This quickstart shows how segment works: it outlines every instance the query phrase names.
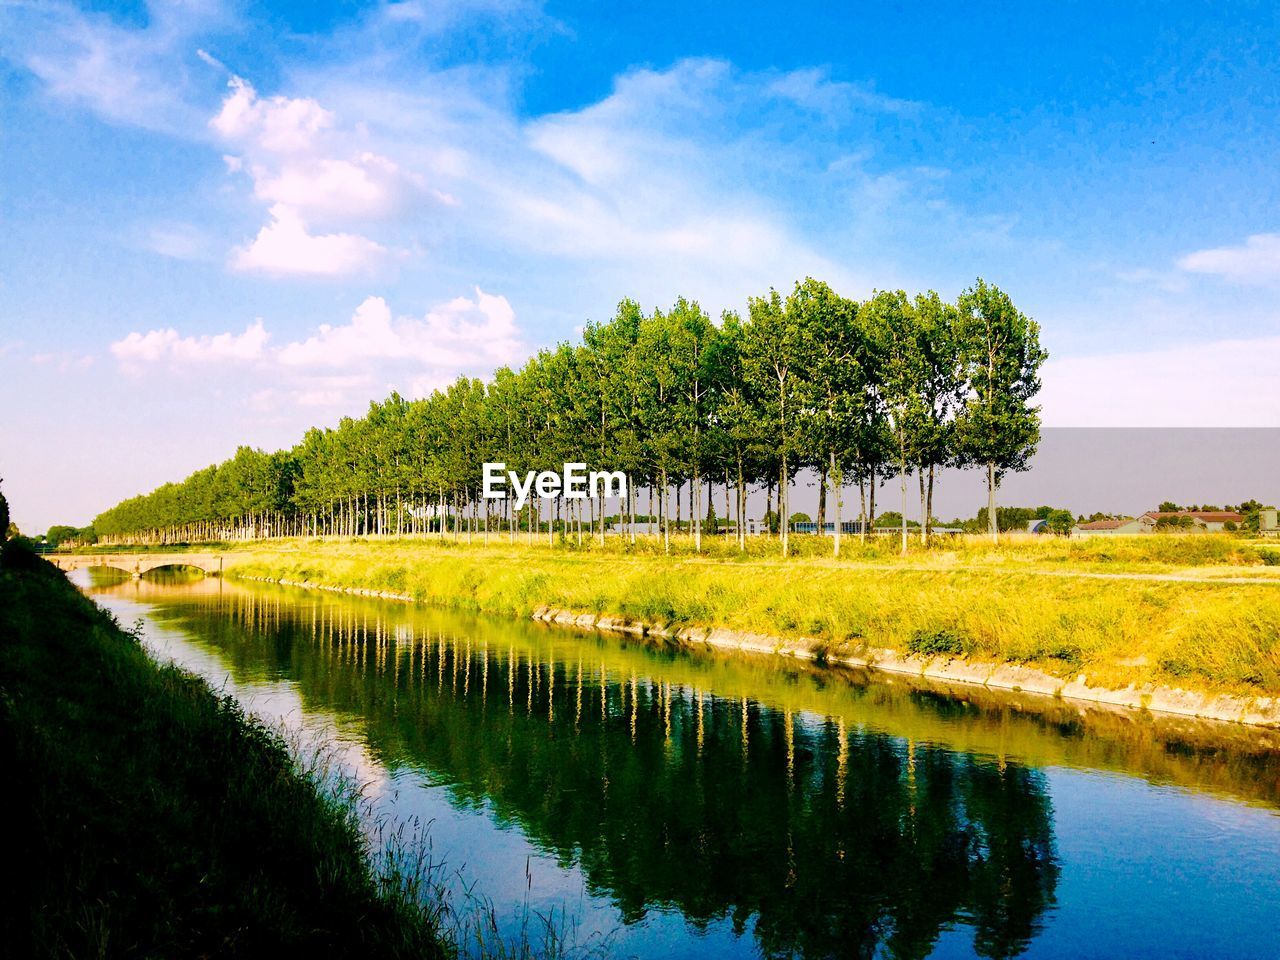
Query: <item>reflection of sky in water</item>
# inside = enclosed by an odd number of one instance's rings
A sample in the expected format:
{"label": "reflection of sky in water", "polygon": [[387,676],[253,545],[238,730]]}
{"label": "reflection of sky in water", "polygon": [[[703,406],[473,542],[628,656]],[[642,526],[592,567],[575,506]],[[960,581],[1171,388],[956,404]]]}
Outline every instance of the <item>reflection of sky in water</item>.
{"label": "reflection of sky in water", "polygon": [[[1126,774],[1045,764],[1059,874],[1051,903],[1025,955],[1035,957],[1115,956],[1134,957],[1275,957],[1275,923],[1280,916],[1280,817],[1266,806],[1248,806],[1182,788],[1173,790]],[[130,599],[123,594],[99,597],[125,624],[147,614],[145,642],[158,658],[173,660],[239,699],[250,711],[282,727],[305,744],[324,744],[343,771],[363,784],[377,811],[397,821],[429,822],[433,855],[446,861],[457,887],[472,881],[505,918],[516,918],[526,900],[536,914],[554,911],[570,917],[580,943],[595,934],[614,933],[614,954],[651,957],[759,955],[752,917],[738,937],[729,919],[714,920],[700,930],[674,908],[648,909],[642,921],[621,928],[619,914],[606,895],[592,895],[576,857],[564,863],[529,840],[518,824],[498,815],[490,801],[460,802],[449,771],[398,759],[391,771],[375,757],[364,717],[305,707],[299,684],[271,666],[233,678],[223,649],[191,635],[180,605],[154,607]],[[975,933],[967,923],[950,923],[933,944],[933,956],[973,957]],[[797,737],[815,743],[826,718],[798,710],[791,715]],[[222,589],[215,581],[189,588],[193,594]],[[694,696],[677,682],[671,689]],[[883,726],[893,732],[893,716]]]}
{"label": "reflection of sky in water", "polygon": [[406,767],[393,775],[370,754],[361,724],[355,720],[340,721],[330,714],[305,711],[294,682],[260,677],[246,683],[234,680],[217,651],[200,645],[183,631],[166,626],[163,617],[153,617],[146,606],[115,595],[96,597],[125,624],[144,618],[143,644],[159,660],[173,662],[205,679],[215,690],[234,696],[249,712],[278,727],[305,753],[321,747],[339,771],[361,785],[375,815],[386,814],[396,821],[428,824],[433,857],[445,863],[454,893],[481,880],[477,891],[490,900],[506,923],[505,934],[515,936],[526,902],[536,915],[568,917],[578,943],[587,947],[605,937],[618,955],[658,957],[708,941],[718,941],[717,956],[756,956],[749,927],[744,938],[735,937],[727,920],[696,930],[676,910],[650,910],[642,922],[624,927],[607,898],[590,895],[580,869],[545,855],[516,829],[497,829],[491,810],[451,804],[447,778],[434,778]]}

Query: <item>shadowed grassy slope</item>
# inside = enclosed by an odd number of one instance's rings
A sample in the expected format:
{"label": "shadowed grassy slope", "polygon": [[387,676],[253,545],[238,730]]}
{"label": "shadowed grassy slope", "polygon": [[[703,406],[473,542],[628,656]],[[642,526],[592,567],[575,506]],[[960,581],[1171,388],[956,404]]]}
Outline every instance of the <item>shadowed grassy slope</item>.
{"label": "shadowed grassy slope", "polygon": [[1,951],[11,956],[284,956],[310,952],[327,956],[439,956],[441,952],[430,916],[416,905],[399,876],[374,874],[354,802],[298,771],[281,739],[187,673],[153,664],[138,644],[45,562],[9,543],[0,556],[0,746],[11,805],[0,912]]}

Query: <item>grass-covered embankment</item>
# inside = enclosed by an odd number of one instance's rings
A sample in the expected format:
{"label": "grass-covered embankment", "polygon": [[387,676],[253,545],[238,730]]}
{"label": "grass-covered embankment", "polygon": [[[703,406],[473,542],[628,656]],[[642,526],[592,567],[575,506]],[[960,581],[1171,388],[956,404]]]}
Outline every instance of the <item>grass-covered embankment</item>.
{"label": "grass-covered embankment", "polygon": [[[510,544],[497,538],[489,545],[428,541],[285,541],[238,548],[228,555],[229,575],[390,592],[459,609],[527,616],[538,606],[616,616],[653,625],[718,627],[785,638],[807,638],[832,655],[854,655],[871,647],[911,654],[1030,666],[1065,679],[1085,674],[1093,685],[1153,684],[1205,692],[1268,697],[1280,695],[1280,583],[1252,545],[1224,537],[1149,538],[1104,543],[1030,542],[993,547],[963,540],[896,560],[884,544],[859,548],[855,541],[846,560],[662,556],[645,549],[586,550]],[[1242,576],[1266,582],[1229,582]]]}
{"label": "grass-covered embankment", "polygon": [[298,770],[280,738],[188,673],[154,664],[135,640],[48,564],[12,543],[0,552],[0,760],[10,796],[0,931],[7,956],[284,956],[439,956],[432,916],[418,905],[408,884],[390,868],[380,874],[372,867],[353,797]]}

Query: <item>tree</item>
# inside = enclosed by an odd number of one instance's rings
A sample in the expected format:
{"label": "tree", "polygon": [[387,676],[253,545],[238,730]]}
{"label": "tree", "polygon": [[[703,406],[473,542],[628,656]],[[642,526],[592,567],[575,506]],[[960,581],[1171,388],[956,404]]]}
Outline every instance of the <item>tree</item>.
{"label": "tree", "polygon": [[913,464],[918,463],[926,419],[919,385],[924,377],[924,356],[919,344],[920,330],[913,306],[903,291],[876,293],[864,308],[870,333],[877,343],[881,392],[894,440],[894,449],[901,493],[901,552],[907,553],[907,478]]}
{"label": "tree", "polygon": [[10,514],[7,500],[1,489],[0,492],[0,542],[2,542],[10,537]]}
{"label": "tree", "polygon": [[[771,290],[767,296],[751,298],[749,302],[749,322],[743,344],[744,371],[765,433],[770,439],[778,467],[779,516],[788,516],[791,468],[803,452],[805,390],[801,372],[811,359],[799,319],[802,309],[799,296],[794,295],[785,305],[777,291]],[[780,526],[782,555],[787,557],[789,550],[788,525],[783,522]]]}
{"label": "tree", "polygon": [[936,472],[953,458],[953,417],[961,405],[964,388],[956,330],[956,307],[942,301],[937,293],[931,291],[915,297],[914,308],[916,343],[919,354],[917,369],[918,412],[914,423],[915,433],[913,444],[920,482],[922,539],[926,543],[931,533],[932,507]]}
{"label": "tree", "polygon": [[995,507],[998,485],[1007,472],[1026,470],[1040,438],[1039,408],[1030,404],[1040,388],[1039,369],[1048,355],[1039,346],[1039,326],[1016,308],[1007,294],[980,279],[960,297],[954,329],[964,385],[964,396],[955,425],[958,462],[985,466],[987,477],[989,530],[994,541],[999,541]]}
{"label": "tree", "polygon": [[[927,538],[938,466],[983,464],[988,470],[989,504],[1005,471],[1024,468],[1038,437],[1038,414],[1029,403],[1038,388],[1038,330],[997,290],[979,281],[954,307],[932,292],[912,298],[902,291],[876,293],[867,303],[850,302],[816,279],[806,278],[784,299],[776,290],[750,300],[746,318],[727,310],[714,325],[697,303],[680,297],[671,309],[646,316],[634,300],[622,300],[609,322],[586,325],[580,344],[560,343],[533,356],[518,370],[498,369],[488,381],[463,377],[419,400],[393,394],[329,428],[309,430],[294,448],[270,452],[241,446],[231,458],[118,504],[95,519],[95,530],[108,542],[124,538],[148,543],[311,535],[468,535],[490,531],[494,510],[479,494],[481,462],[499,460],[515,471],[558,470],[562,462],[589,462],[593,468],[625,471],[631,480],[621,513],[635,520],[637,485],[648,487],[648,516],[657,516],[669,550],[673,503],[679,529],[684,508],[697,547],[717,483],[723,481],[725,517],[736,514],[740,548],[745,548],[747,495],[752,487],[764,487],[768,528],[779,533],[784,556],[789,550],[790,493],[797,471],[810,468],[819,475],[819,523],[834,509],[838,555],[845,483],[858,484],[863,521],[874,521],[879,483],[897,474],[904,502],[896,517],[904,536],[908,474],[914,470],[920,483],[922,538]],[[545,512],[549,541],[576,525],[581,540],[587,503],[556,497],[529,500],[526,520],[507,501],[504,512],[510,537],[526,526],[531,539]],[[603,499],[587,501],[602,540],[609,506]],[[998,512],[987,509],[988,523],[1000,528]]]}
{"label": "tree", "polygon": [[668,409],[678,433],[682,470],[691,480],[690,514],[696,550],[701,551],[701,502],[703,476],[711,461],[712,444],[708,440],[708,426],[714,418],[714,406],[719,396],[718,331],[698,304],[680,298],[668,316],[670,327],[668,345],[670,350],[669,359],[677,386],[678,402]]}
{"label": "tree", "polygon": [[802,382],[806,415],[808,463],[820,473],[818,523],[820,530],[826,522],[827,484],[831,486],[835,507],[833,554],[840,556],[844,480],[847,474],[856,471],[861,427],[867,416],[866,406],[869,402],[870,361],[863,329],[858,323],[858,305],[837,295],[824,283],[808,278],[798,286],[787,304],[804,342],[812,345],[806,352],[811,356]]}
{"label": "tree", "polygon": [[719,452],[727,489],[731,482],[736,491],[735,503],[736,529],[739,549],[745,551],[747,482],[764,472],[766,460],[766,438],[764,414],[759,403],[759,394],[748,381],[745,347],[746,335],[745,325],[737,313],[727,310],[722,316],[715,360],[721,391],[712,424],[712,445]]}

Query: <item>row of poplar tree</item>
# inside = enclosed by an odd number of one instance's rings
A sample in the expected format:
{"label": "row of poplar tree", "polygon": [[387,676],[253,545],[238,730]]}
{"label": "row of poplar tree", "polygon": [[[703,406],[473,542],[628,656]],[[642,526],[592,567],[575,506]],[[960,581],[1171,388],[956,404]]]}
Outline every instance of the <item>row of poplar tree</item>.
{"label": "row of poplar tree", "polygon": [[[863,302],[844,298],[820,281],[806,279],[785,298],[776,291],[751,299],[745,316],[727,310],[716,324],[697,303],[680,298],[671,309],[646,313],[632,300],[621,301],[611,321],[586,325],[581,342],[538,351],[521,369],[499,368],[488,382],[465,377],[423,399],[410,401],[395,395],[331,429],[312,428],[294,449],[269,453],[241,447],[232,459],[119,504],[96,518],[93,526],[104,540],[165,542],[283,536],[506,532],[575,529],[605,537],[607,503],[532,499],[522,515],[511,502],[481,499],[482,464],[500,460],[513,470],[555,470],[572,461],[629,474],[628,497],[615,505],[632,539],[641,517],[669,541],[674,497],[677,529],[687,504],[687,526],[699,547],[713,492],[721,484],[731,528],[744,543],[747,495],[752,488],[765,490],[770,513],[786,518],[797,471],[810,470],[820,479],[818,524],[834,514],[837,550],[846,490],[856,485],[863,536],[881,483],[896,477],[901,492],[904,547],[908,477],[918,478],[923,537],[928,538],[935,476],[943,467],[980,468],[988,481],[988,514],[994,521],[996,488],[1006,472],[1025,469],[1039,439],[1038,371],[1045,359],[1037,327],[1003,291],[980,280],[951,303],[932,293],[878,292]],[[782,551],[788,550],[788,523],[780,524]]]}

